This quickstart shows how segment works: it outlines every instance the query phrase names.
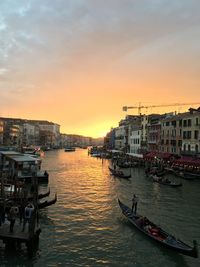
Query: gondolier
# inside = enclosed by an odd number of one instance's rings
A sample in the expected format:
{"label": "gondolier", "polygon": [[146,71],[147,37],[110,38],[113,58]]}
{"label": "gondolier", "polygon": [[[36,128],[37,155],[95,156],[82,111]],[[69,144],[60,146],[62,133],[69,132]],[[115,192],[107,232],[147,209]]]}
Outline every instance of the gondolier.
{"label": "gondolier", "polygon": [[134,210],[135,215],[137,211],[137,206],[139,199],[137,195],[135,194],[134,193],[132,200],[132,214]]}
{"label": "gondolier", "polygon": [[154,223],[148,219],[148,218],[138,214],[136,216],[132,213],[130,208],[124,204],[118,199],[118,202],[122,212],[126,217],[136,228],[142,232],[147,236],[156,241],[163,246],[167,247],[180,253],[196,258],[198,257],[198,250],[197,243],[194,239],[193,243],[193,246],[191,246],[178,239],[172,235],[168,233],[159,226]]}

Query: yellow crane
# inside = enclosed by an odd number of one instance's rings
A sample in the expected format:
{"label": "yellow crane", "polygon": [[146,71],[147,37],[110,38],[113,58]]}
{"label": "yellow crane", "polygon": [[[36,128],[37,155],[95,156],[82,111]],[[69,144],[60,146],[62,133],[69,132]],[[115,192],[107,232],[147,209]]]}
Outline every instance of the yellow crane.
{"label": "yellow crane", "polygon": [[152,108],[163,107],[178,106],[189,105],[187,106],[192,105],[199,105],[200,103],[200,102],[197,102],[193,103],[179,103],[167,104],[153,105],[149,106],[141,105],[140,102],[138,106],[123,106],[122,110],[125,111],[127,111],[129,109],[138,109],[138,115],[142,114],[141,113],[141,110],[144,109]]}

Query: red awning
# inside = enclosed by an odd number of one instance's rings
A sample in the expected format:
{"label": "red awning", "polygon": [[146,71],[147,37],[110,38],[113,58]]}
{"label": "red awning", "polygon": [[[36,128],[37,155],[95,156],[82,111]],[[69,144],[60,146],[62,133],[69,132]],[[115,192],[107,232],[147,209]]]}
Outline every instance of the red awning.
{"label": "red awning", "polygon": [[166,159],[170,159],[173,155],[169,153],[155,152],[151,151],[153,152],[150,152],[144,155],[144,159],[151,159],[155,158]]}
{"label": "red awning", "polygon": [[181,158],[174,161],[173,164],[178,165],[185,165],[197,167],[200,167],[200,159],[198,159],[196,158],[183,156],[182,158],[181,156]]}

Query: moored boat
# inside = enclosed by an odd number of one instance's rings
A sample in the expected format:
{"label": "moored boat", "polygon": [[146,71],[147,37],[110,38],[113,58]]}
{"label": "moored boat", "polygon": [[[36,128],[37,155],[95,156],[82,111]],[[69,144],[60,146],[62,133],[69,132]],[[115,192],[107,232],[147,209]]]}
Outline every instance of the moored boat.
{"label": "moored boat", "polygon": [[7,152],[0,152],[0,160],[1,166],[0,170],[4,172],[7,179],[14,181],[28,182],[32,182],[32,177],[36,177],[38,181],[38,183],[43,182],[48,182],[48,179],[49,175],[47,171],[43,171],[41,170],[41,166],[42,160],[38,158],[33,157],[32,155],[24,154],[19,153],[14,151],[9,151]]}
{"label": "moored boat", "polygon": [[138,166],[138,163],[136,162],[119,162],[121,163],[117,163],[117,166],[120,168],[133,168]]}
{"label": "moored boat", "polygon": [[[25,199],[29,201],[32,201],[34,197],[33,194],[31,194],[27,196],[20,195],[22,196],[18,196],[12,195],[7,199],[9,200],[13,200],[17,202],[18,201],[23,201],[21,200]],[[47,197],[50,195],[50,189],[46,192],[38,194],[38,197],[36,198],[41,199]],[[14,190],[13,191],[14,193]]]}
{"label": "moored boat", "polygon": [[162,229],[145,217],[142,216],[138,214],[136,215],[132,212],[130,208],[124,204],[118,199],[118,202],[123,214],[124,214],[129,221],[139,230],[152,239],[156,241],[163,246],[167,247],[182,254],[197,258],[198,256],[197,242],[195,240],[193,241],[194,245],[193,247],[187,244],[168,233]]}
{"label": "moored boat", "polygon": [[74,152],[75,151],[75,147],[68,147],[63,150],[66,152]]}
{"label": "moored boat", "polygon": [[44,201],[45,202],[38,202],[38,209],[40,209],[44,208],[48,206],[50,206],[56,203],[57,199],[57,194],[55,194],[55,197],[53,199]]}
{"label": "moored boat", "polygon": [[173,187],[178,187],[182,186],[182,183],[176,183],[172,181],[167,178],[160,178],[162,177],[153,176],[153,181],[163,185],[165,185]]}
{"label": "moored boat", "polygon": [[173,173],[175,173],[173,174],[181,178],[188,180],[193,180],[197,178],[198,178],[195,174],[186,172],[184,171],[176,170],[175,169]]}
{"label": "moored boat", "polygon": [[129,175],[123,173],[123,172],[119,170],[115,170],[109,167],[109,169],[112,175],[117,176],[115,177],[123,178],[127,179],[131,177],[131,174],[127,174]]}

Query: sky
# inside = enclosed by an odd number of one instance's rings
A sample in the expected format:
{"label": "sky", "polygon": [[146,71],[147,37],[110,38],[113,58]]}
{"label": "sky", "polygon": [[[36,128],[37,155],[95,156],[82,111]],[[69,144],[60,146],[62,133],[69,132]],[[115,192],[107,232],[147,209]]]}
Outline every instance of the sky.
{"label": "sky", "polygon": [[[122,119],[128,114],[138,114],[138,108],[130,109],[126,112],[122,111],[122,106],[135,106],[142,105],[147,106],[178,103],[200,103],[200,97],[200,0],[49,0],[0,0],[0,116],[17,118],[46,120],[61,124],[61,133],[76,134],[94,137],[99,137],[103,136]],[[150,113],[174,111],[183,112],[192,105],[181,105],[162,108],[152,108],[142,109],[142,113]]]}

